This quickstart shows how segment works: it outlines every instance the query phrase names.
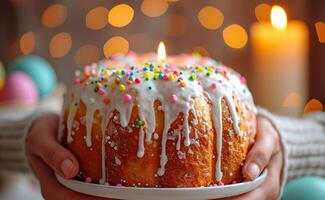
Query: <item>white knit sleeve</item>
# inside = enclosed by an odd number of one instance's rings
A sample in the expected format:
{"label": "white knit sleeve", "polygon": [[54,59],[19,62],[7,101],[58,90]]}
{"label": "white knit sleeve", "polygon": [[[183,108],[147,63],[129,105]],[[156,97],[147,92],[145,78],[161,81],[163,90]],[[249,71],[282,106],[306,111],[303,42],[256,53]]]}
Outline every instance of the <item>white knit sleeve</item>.
{"label": "white knit sleeve", "polygon": [[325,113],[315,113],[303,118],[292,118],[275,115],[265,110],[260,108],[258,112],[261,115],[270,119],[274,126],[280,134],[281,142],[283,148],[284,158],[284,162],[282,174],[282,190],[286,183],[291,181],[299,177],[309,175],[321,176],[325,177],[325,129],[324,125],[325,119]]}
{"label": "white knit sleeve", "polygon": [[55,113],[59,114],[61,112],[62,102],[62,95],[65,89],[63,88],[58,88],[56,92],[51,96],[44,98],[39,104],[32,106],[22,106],[14,105],[8,106],[4,109],[0,109],[0,171],[6,170],[10,171],[29,172],[29,166],[25,154],[25,141],[29,130],[34,120],[41,115],[45,113]]}

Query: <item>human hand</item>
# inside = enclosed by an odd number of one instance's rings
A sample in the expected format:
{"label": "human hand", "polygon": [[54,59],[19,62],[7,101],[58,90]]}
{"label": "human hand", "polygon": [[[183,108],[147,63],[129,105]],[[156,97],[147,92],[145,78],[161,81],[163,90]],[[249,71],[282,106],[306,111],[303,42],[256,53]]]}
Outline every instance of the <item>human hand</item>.
{"label": "human hand", "polygon": [[268,174],[264,182],[259,187],[252,191],[236,197],[225,198],[227,199],[236,200],[273,200],[278,198],[280,191],[281,184],[280,181],[281,173],[283,162],[283,153],[281,148],[279,135],[269,120],[263,117],[257,116],[257,129],[256,140],[253,146],[249,152],[243,167],[243,175],[246,180],[253,180],[259,176],[262,171],[266,168],[268,169]]}
{"label": "human hand", "polygon": [[70,190],[61,185],[56,179],[54,172],[67,179],[72,178],[77,175],[79,168],[78,162],[72,153],[58,143],[57,136],[59,117],[54,114],[48,114],[42,116],[35,120],[28,134],[26,142],[26,154],[31,167],[32,168],[40,183],[42,196],[47,200],[55,200],[59,199],[62,200],[86,200],[99,199],[101,198],[87,196]]}

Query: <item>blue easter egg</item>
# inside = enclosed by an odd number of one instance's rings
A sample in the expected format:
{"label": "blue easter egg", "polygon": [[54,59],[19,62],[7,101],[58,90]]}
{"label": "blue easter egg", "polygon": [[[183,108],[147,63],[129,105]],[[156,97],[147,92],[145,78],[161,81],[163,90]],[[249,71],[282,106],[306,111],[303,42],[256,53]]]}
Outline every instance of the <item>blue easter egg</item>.
{"label": "blue easter egg", "polygon": [[9,73],[15,71],[21,71],[27,74],[35,83],[38,89],[39,93],[41,97],[44,96],[50,95],[54,90],[56,86],[56,75],[53,69],[49,63],[44,59],[38,56],[32,55],[30,56],[24,56],[14,60],[12,64],[10,64],[9,69]]}
{"label": "blue easter egg", "polygon": [[324,179],[320,177],[306,176],[307,177],[300,178],[292,182],[291,182],[287,185],[286,186],[282,197],[281,200],[324,200],[325,198],[325,179]]}

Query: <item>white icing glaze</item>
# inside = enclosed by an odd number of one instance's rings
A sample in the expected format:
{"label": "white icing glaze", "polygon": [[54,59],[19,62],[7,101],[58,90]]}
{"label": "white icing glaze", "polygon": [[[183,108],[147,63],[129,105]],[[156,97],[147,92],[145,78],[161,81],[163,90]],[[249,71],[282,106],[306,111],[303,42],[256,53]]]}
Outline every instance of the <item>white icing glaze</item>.
{"label": "white icing glaze", "polygon": [[[82,84],[76,84],[72,90],[77,98],[70,104],[79,103],[80,98],[86,105],[86,143],[88,147],[92,146],[91,133],[95,110],[100,110],[103,116],[102,125],[102,172],[103,176],[100,182],[104,184],[106,177],[105,166],[105,130],[111,114],[115,109],[119,114],[119,121],[122,127],[126,127],[130,124],[130,119],[133,107],[137,104],[138,110],[139,118],[143,123],[139,131],[138,151],[137,156],[141,159],[145,153],[145,148],[144,141],[150,144],[156,125],[154,103],[157,99],[161,104],[158,109],[164,111],[164,127],[161,139],[161,144],[160,167],[156,173],[160,176],[164,175],[165,171],[165,166],[168,161],[166,150],[167,137],[170,126],[176,119],[179,113],[183,113],[183,120],[184,146],[191,146],[190,129],[188,118],[191,110],[194,116],[197,121],[197,114],[193,107],[193,99],[205,95],[209,98],[212,108],[212,114],[213,126],[217,134],[216,141],[217,147],[216,180],[220,181],[222,178],[221,163],[222,147],[222,99],[224,99],[229,107],[233,121],[234,131],[242,137],[242,134],[239,128],[239,119],[233,97],[234,95],[251,107],[253,106],[252,97],[245,84],[240,81],[238,74],[232,71],[227,74],[227,78],[219,73],[213,73],[207,77],[204,74],[196,73],[198,79],[189,79],[195,69],[191,65],[215,66],[216,62],[211,59],[204,58],[200,59],[193,57],[181,55],[179,58],[183,58],[181,66],[188,65],[182,72],[183,81],[187,87],[179,87],[179,82],[159,79],[155,80],[151,79],[147,81],[145,79],[148,72],[138,67],[134,72],[136,77],[143,81],[139,84],[133,83],[129,85],[124,83],[128,80],[128,76],[119,76],[120,82],[124,84],[126,90],[121,92],[118,84],[113,83],[118,69],[123,69],[124,65],[138,63],[144,60],[155,60],[150,57],[138,57],[131,55],[127,56],[116,56],[113,61],[104,61],[98,64],[101,66],[114,66],[115,70],[108,70],[107,74],[101,75],[110,78],[107,82],[107,87],[104,88],[105,95],[100,95],[94,91],[94,84],[89,82],[94,82],[99,78],[98,74],[90,77],[88,80],[88,85]],[[76,113],[70,109],[67,121],[68,133],[67,140],[69,144],[73,141],[72,134],[72,124]],[[92,75],[107,69],[109,67],[95,67],[95,68],[88,70]],[[181,132],[179,129],[176,150],[181,150]],[[128,102],[124,102],[124,94],[128,94],[132,96],[132,100]],[[102,104],[104,96],[110,99],[109,105]],[[171,102],[169,97],[174,94],[177,98],[177,102]],[[218,68],[222,71],[230,70],[221,66]],[[171,64],[176,57],[170,59]],[[155,73],[149,72],[150,77]],[[166,72],[168,75],[172,72]],[[216,83],[215,87],[211,86]],[[168,67],[164,69],[168,71]]]}

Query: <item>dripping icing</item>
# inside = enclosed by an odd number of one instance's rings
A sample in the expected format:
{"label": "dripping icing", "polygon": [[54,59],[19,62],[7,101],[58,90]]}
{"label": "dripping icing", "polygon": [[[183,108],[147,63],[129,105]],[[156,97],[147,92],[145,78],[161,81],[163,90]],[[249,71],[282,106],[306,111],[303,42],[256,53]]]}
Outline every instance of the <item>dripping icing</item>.
{"label": "dripping icing", "polygon": [[[199,81],[195,80],[190,81],[186,79],[182,80],[188,85],[184,88],[179,89],[177,81],[166,81],[162,80],[148,81],[144,81],[140,84],[135,84],[126,87],[126,92],[138,100],[136,105],[134,101],[127,103],[123,103],[123,97],[124,93],[115,88],[108,87],[105,92],[110,99],[110,104],[105,109],[104,118],[107,118],[116,109],[119,114],[119,121],[122,127],[127,127],[130,121],[133,106],[138,105],[139,111],[139,117],[145,124],[145,130],[144,126],[140,126],[137,157],[141,157],[145,154],[144,141],[149,144],[152,139],[152,135],[156,127],[156,123],[154,107],[154,101],[157,100],[161,103],[160,109],[164,112],[164,127],[161,139],[161,144],[160,167],[156,173],[161,177],[165,171],[165,166],[168,161],[166,153],[166,146],[168,131],[173,121],[175,121],[177,116],[175,113],[184,113],[183,127],[184,138],[184,145],[187,146],[191,145],[188,117],[190,110],[194,110],[195,119],[197,120],[197,114],[192,105],[192,99],[207,94],[212,104],[213,116],[213,126],[217,133],[217,147],[216,180],[222,180],[221,163],[222,141],[222,109],[221,102],[223,98],[226,101],[233,119],[233,126],[237,134],[242,135],[239,126],[239,120],[233,100],[233,95],[244,87],[234,75],[230,77],[230,81],[225,79],[223,76],[217,74],[210,78],[204,78]],[[91,145],[91,132],[95,110],[103,110],[104,106],[97,102],[102,102],[103,97],[96,94],[91,87],[83,87],[82,90],[76,89],[78,97],[87,104],[86,119],[86,143],[89,148]],[[68,141],[70,144],[73,140],[71,132],[75,113],[70,111],[68,115],[67,125],[68,127]],[[131,57],[124,57],[122,56],[117,59],[119,63],[136,63]],[[179,98],[176,103],[171,104],[168,99],[169,95],[175,95]],[[191,57],[188,61],[187,59],[186,64],[196,64],[200,61]],[[182,135],[179,130],[176,149],[180,149],[180,143]],[[105,158],[104,149],[105,142],[102,140],[102,162]],[[206,59],[206,65],[216,65],[212,59]],[[247,92],[244,97],[252,103],[250,92]],[[219,82],[217,88],[213,89],[209,86],[215,82]],[[185,77],[191,73],[191,69],[183,72]],[[93,98],[96,103],[88,102],[89,98]],[[108,82],[108,85],[112,85],[113,79]],[[103,139],[104,141],[104,129],[102,124]],[[126,78],[122,77],[121,82],[126,81]],[[143,73],[139,73],[138,76],[143,76]],[[102,168],[106,167],[103,161]],[[103,180],[105,174],[103,169]],[[150,91],[145,90],[150,87]],[[108,120],[104,120],[106,125]]]}

